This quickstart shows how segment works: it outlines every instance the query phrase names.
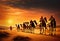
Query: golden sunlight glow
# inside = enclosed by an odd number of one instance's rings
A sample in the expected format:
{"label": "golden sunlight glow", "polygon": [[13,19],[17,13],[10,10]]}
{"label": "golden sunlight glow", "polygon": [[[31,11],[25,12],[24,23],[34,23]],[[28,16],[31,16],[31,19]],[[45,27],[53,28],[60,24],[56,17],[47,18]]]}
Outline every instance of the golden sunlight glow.
{"label": "golden sunlight glow", "polygon": [[17,15],[21,14],[21,12],[16,12],[13,14]]}
{"label": "golden sunlight glow", "polygon": [[10,24],[14,23],[13,22],[13,20],[9,19],[8,22]]}
{"label": "golden sunlight glow", "polygon": [[51,22],[49,21],[45,24],[49,24]]}
{"label": "golden sunlight glow", "polygon": [[[57,16],[55,14],[44,9],[30,9],[29,11],[28,9],[19,9],[19,8],[13,8],[14,7],[6,6],[6,5],[0,5],[0,14],[1,16],[0,16],[0,25],[7,25],[8,26],[12,25],[12,26],[16,24],[19,24],[24,22],[29,22],[30,20],[36,20],[38,22],[38,24],[40,24],[39,21],[41,16],[47,17],[47,19],[49,19],[51,15]],[[47,22],[48,25],[50,23],[50,21]],[[58,24],[60,24],[60,22],[58,22],[58,20],[57,21]],[[48,15],[48,14],[50,14]],[[12,19],[11,19],[12,18]],[[56,18],[57,19],[57,18]],[[38,32],[38,31],[37,32]]]}

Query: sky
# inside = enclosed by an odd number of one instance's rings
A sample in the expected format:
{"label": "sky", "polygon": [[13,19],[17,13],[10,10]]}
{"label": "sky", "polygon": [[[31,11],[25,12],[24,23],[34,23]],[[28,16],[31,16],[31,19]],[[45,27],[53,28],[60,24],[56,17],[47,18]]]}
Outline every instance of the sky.
{"label": "sky", "polygon": [[8,26],[18,24],[32,20],[37,20],[38,23],[39,21],[41,16],[47,17],[48,20],[52,14],[55,18],[58,26],[59,24],[60,26],[60,1],[58,0],[0,0],[0,25],[4,25]]}

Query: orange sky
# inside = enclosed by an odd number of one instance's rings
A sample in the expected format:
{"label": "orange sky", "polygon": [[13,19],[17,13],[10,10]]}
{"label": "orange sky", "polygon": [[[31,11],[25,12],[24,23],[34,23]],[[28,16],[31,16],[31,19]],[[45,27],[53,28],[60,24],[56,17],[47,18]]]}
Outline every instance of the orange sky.
{"label": "orange sky", "polygon": [[[0,25],[4,25],[8,26],[12,25],[13,27],[13,25],[22,23],[26,21],[30,21],[32,19],[33,20],[37,20],[37,22],[38,22],[41,16],[47,16],[45,17],[50,18],[51,15],[55,15],[53,16],[57,19],[57,17],[56,16],[54,13],[56,12],[49,12],[48,10],[42,9],[30,8],[32,9],[25,9],[15,8],[8,6],[4,5],[0,5]],[[57,24],[60,24],[58,21],[59,20],[57,20]]]}

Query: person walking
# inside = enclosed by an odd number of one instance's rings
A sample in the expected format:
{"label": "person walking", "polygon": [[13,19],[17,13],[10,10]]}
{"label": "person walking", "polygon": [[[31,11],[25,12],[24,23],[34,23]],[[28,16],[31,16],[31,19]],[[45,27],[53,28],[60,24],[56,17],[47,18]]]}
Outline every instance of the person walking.
{"label": "person walking", "polygon": [[25,32],[26,28],[26,26],[24,22],[23,24],[23,32]]}
{"label": "person walking", "polygon": [[32,29],[32,33],[34,33],[35,26],[33,21],[31,19],[30,24]]}
{"label": "person walking", "polygon": [[49,35],[56,35],[56,21],[54,17],[52,15],[49,20],[50,22],[50,31]]}
{"label": "person walking", "polygon": [[10,30],[12,31],[12,26],[10,26]]}
{"label": "person walking", "polygon": [[47,24],[46,26],[47,20],[47,19],[48,18],[44,17],[44,32],[46,35]]}
{"label": "person walking", "polygon": [[44,32],[45,22],[43,18],[43,16],[41,16],[40,21],[40,34],[43,34]]}

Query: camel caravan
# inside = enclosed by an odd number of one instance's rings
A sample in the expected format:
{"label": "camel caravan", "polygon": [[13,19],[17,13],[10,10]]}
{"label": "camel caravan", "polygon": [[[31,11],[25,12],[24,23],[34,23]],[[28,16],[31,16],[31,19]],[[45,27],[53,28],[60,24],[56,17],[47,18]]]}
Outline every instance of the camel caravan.
{"label": "camel caravan", "polygon": [[[52,15],[49,19],[48,21],[47,18],[42,16],[41,17],[39,21],[39,22],[38,24],[36,20],[30,20],[30,22],[23,22],[23,24],[17,24],[15,25],[17,29],[17,31],[23,30],[22,31],[22,32],[26,32],[28,29],[29,33],[34,33],[35,28],[36,29],[39,29],[40,30],[40,34],[46,34],[46,30],[49,29],[49,35],[55,35],[56,33],[56,21],[54,17]],[[12,27],[10,26],[11,31],[12,29]]]}

